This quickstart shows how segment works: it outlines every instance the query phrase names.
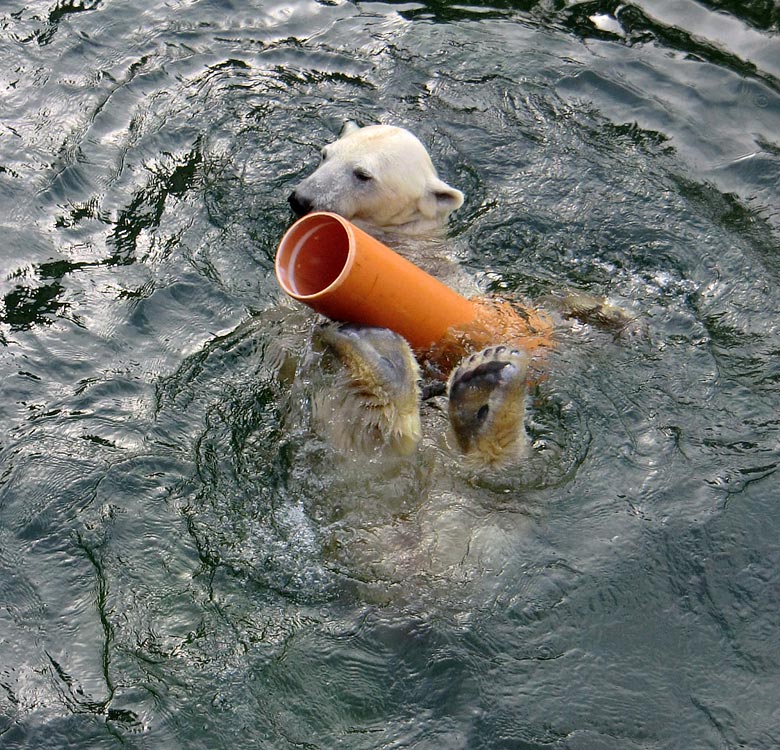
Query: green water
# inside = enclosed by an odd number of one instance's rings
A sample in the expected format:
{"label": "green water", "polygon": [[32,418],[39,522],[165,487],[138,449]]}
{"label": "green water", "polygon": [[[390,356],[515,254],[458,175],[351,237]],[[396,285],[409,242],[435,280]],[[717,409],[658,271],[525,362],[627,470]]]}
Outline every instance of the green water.
{"label": "green water", "polygon": [[[780,567],[777,475],[780,441],[780,11],[771,2],[495,2],[489,6],[435,2],[151,2],[147,0],[5,1],[0,6],[0,415],[0,748],[291,748],[540,749],[770,748],[780,746]],[[450,253],[484,288],[534,298],[569,286],[607,297],[637,318],[635,335],[618,337],[582,326],[567,330],[528,406],[533,450],[528,463],[499,478],[472,477],[441,445],[442,415],[427,406],[425,446],[399,467],[339,462],[306,428],[306,393],[279,372],[280,350],[304,353],[310,320],[281,299],[272,272],[274,249],[291,218],[285,199],[346,119],[406,125],[428,146],[443,178],[468,196],[449,228]]]}

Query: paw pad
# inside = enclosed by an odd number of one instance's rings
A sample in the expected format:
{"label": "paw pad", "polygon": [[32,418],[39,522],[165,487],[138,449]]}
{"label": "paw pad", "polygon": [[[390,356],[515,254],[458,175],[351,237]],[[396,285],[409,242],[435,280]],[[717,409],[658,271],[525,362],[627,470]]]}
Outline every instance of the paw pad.
{"label": "paw pad", "polygon": [[489,464],[502,463],[515,454],[526,436],[523,423],[527,371],[529,358],[526,353],[501,345],[488,348],[469,357],[454,370],[449,381],[449,416],[456,442],[463,453]]}

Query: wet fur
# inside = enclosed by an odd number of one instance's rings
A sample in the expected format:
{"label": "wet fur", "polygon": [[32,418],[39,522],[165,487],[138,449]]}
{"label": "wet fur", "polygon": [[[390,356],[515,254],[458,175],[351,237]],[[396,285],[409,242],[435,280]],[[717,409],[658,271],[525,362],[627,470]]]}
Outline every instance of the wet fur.
{"label": "wet fur", "polygon": [[[420,141],[405,129],[384,125],[363,127],[347,124],[339,139],[323,148],[321,164],[293,190],[288,201],[298,216],[317,209],[335,212],[382,237],[389,232],[403,239],[402,245],[419,247],[423,237],[440,234],[450,213],[463,204],[463,193],[440,180],[426,150]],[[323,361],[329,378],[313,398],[314,425],[338,450],[365,452],[384,450],[403,456],[413,451],[421,436],[419,413],[419,368],[406,341],[390,331],[362,326],[332,324],[321,328],[314,341],[327,355]],[[457,449],[474,465],[499,466],[522,458],[528,445],[524,425],[528,354],[510,346],[492,346],[465,359],[455,367],[448,381],[448,413]],[[563,313],[598,323],[615,331],[628,321],[623,312],[587,295],[576,293],[557,298]],[[438,261],[446,258],[441,245],[434,242]]]}

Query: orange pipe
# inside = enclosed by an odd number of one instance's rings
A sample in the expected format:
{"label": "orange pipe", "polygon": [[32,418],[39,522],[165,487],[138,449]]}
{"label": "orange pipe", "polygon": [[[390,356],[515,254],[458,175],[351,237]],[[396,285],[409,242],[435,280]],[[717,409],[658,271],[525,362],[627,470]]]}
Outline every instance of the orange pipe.
{"label": "orange pipe", "polygon": [[400,334],[424,357],[438,362],[444,371],[451,369],[464,354],[490,345],[503,344],[532,351],[552,347],[553,324],[543,313],[496,299],[466,299],[342,217],[328,212],[314,212],[298,220],[283,236],[276,255],[275,268],[279,284],[289,296],[308,305],[318,312],[334,320],[388,328]]}
{"label": "orange pipe", "polygon": [[425,349],[442,339],[450,327],[468,324],[476,317],[473,303],[460,295],[342,217],[329,212],[315,212],[300,218],[284,235],[278,249],[275,265],[277,278],[283,290],[291,297],[304,303],[331,319],[389,328],[403,336],[414,349]]}

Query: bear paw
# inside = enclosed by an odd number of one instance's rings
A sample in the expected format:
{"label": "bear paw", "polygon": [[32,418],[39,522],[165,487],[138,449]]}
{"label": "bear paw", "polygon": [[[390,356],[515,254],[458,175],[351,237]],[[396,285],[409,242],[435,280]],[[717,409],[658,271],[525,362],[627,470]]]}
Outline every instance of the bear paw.
{"label": "bear paw", "polygon": [[384,448],[398,455],[410,455],[421,438],[419,368],[410,346],[404,338],[388,329],[354,324],[327,324],[317,330],[315,340],[325,355],[325,367],[330,370],[330,387],[317,390],[312,405],[315,430],[326,435],[337,450],[348,452],[355,450],[366,455]]}
{"label": "bear paw", "polygon": [[561,295],[547,297],[543,300],[557,307],[564,318],[574,319],[598,329],[617,334],[631,330],[636,321],[628,312],[608,302],[604,298],[596,297],[580,291],[569,291]]}
{"label": "bear paw", "polygon": [[485,349],[463,360],[450,376],[448,385],[449,403],[448,408],[449,418],[457,445],[466,457],[481,465],[503,465],[521,456],[527,445],[524,423],[527,372],[530,357],[527,353],[507,346],[496,346]]}

